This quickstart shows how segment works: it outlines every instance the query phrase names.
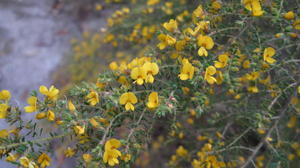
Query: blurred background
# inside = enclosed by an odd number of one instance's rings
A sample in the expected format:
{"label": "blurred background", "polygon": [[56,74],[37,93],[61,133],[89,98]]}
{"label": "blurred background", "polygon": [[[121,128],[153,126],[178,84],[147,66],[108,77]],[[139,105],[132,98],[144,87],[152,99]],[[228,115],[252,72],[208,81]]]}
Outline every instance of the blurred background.
{"label": "blurred background", "polygon": [[[40,85],[44,85],[49,86],[55,83],[53,79],[53,74],[58,73],[59,67],[64,66],[64,62],[67,58],[70,52],[70,40],[73,38],[80,38],[83,32],[95,32],[106,26],[106,16],[110,13],[110,10],[95,11],[93,1],[77,1],[70,3],[66,0],[0,0],[0,90],[6,89],[12,93],[12,98],[11,103],[23,106],[26,104],[26,99],[32,90],[38,90]],[[0,167],[16,167],[2,161],[0,161]],[[5,121],[1,120],[0,125],[1,129],[7,128]],[[62,81],[65,79],[58,79]]]}

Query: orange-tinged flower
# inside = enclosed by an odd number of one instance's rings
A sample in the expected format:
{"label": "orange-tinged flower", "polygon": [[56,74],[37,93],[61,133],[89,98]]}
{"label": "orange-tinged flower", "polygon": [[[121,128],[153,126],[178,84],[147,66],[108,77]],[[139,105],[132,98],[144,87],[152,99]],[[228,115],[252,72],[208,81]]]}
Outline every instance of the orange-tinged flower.
{"label": "orange-tinged flower", "polygon": [[130,92],[128,92],[123,94],[122,94],[119,100],[119,102],[121,105],[125,105],[125,108],[127,111],[130,110],[134,111],[134,104],[136,104],[138,100],[137,99],[137,98],[134,93]]}

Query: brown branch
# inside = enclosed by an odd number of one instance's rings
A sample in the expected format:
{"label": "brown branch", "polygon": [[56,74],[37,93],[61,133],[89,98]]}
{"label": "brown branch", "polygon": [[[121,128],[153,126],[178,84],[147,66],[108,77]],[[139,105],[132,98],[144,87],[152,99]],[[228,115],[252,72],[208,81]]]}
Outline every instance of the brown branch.
{"label": "brown branch", "polygon": [[245,168],[252,162],[254,158],[257,154],[266,141],[266,139],[270,137],[273,131],[277,126],[280,120],[285,114],[288,109],[290,102],[294,94],[297,93],[297,88],[295,87],[293,92],[288,99],[286,103],[282,109],[277,120],[275,120],[272,126],[268,131],[266,135],[255,148],[251,155],[249,156],[247,160],[241,167],[241,168]]}

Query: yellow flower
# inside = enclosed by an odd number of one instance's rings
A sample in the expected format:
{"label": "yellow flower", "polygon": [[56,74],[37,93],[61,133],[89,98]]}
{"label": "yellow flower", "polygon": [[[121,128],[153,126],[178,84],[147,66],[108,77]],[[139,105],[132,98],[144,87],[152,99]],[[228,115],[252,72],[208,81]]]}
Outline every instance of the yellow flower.
{"label": "yellow flower", "polygon": [[98,93],[94,91],[90,91],[90,92],[86,97],[87,100],[88,98],[88,102],[91,106],[95,106],[98,102],[99,104],[99,98]]}
{"label": "yellow flower", "polygon": [[20,158],[19,161],[22,166],[26,168],[37,168],[38,166],[32,161],[27,158],[27,157],[24,156]]}
{"label": "yellow flower", "polygon": [[160,50],[162,50],[166,48],[167,46],[171,46],[175,44],[176,43],[176,39],[169,35],[161,34],[158,36],[158,38],[160,42],[157,46]]}
{"label": "yellow flower", "polygon": [[170,20],[170,21],[163,24],[163,27],[170,32],[174,33],[177,29],[178,27],[177,21],[173,19]]}
{"label": "yellow flower", "polygon": [[77,135],[81,135],[85,133],[85,127],[84,127],[77,125],[78,126],[74,126],[73,128],[75,132]]}
{"label": "yellow flower", "polygon": [[276,60],[272,58],[276,53],[276,50],[274,48],[270,47],[269,47],[265,49],[263,55],[264,62],[265,61],[271,64],[272,64],[276,62]]}
{"label": "yellow flower", "polygon": [[295,15],[296,14],[292,11],[290,11],[286,13],[282,16],[286,19],[289,20],[290,20],[294,19]]}
{"label": "yellow flower", "polygon": [[259,16],[263,15],[264,12],[262,10],[261,5],[259,1],[260,0],[243,0],[243,3],[246,9],[250,11],[251,11],[253,16]]}
{"label": "yellow flower", "polygon": [[222,6],[222,4],[218,1],[214,1],[212,4],[212,8],[216,10],[220,10]]}
{"label": "yellow flower", "polygon": [[88,154],[86,153],[82,155],[83,160],[87,163],[91,162],[93,158],[91,154]]}
{"label": "yellow flower", "polygon": [[52,85],[49,89],[47,87],[43,85],[41,86],[40,86],[39,90],[41,94],[45,95],[48,99],[53,101],[57,100],[59,92],[59,90]]}
{"label": "yellow flower", "polygon": [[25,112],[28,112],[29,113],[37,111],[37,99],[38,101],[37,97],[33,96],[29,97],[27,100],[27,104],[28,102],[29,106],[24,107]]}
{"label": "yellow flower", "polygon": [[131,78],[135,80],[135,81],[138,85],[142,85],[143,84],[145,79],[146,79],[146,72],[144,68],[142,67],[136,67],[134,68],[133,68],[130,75],[131,75]]}
{"label": "yellow flower", "polygon": [[159,3],[161,1],[159,0],[148,0],[147,3],[148,6],[151,6]]}
{"label": "yellow flower", "polygon": [[7,111],[9,108],[10,107],[6,104],[0,104],[0,119],[2,119],[6,118],[7,112]]}
{"label": "yellow flower", "polygon": [[75,105],[71,102],[73,101],[68,101],[68,109],[71,111],[75,111],[76,109]]}
{"label": "yellow flower", "polygon": [[35,117],[35,118],[39,120],[45,118],[46,117],[46,113],[44,112],[40,112],[42,113],[37,113]]}
{"label": "yellow flower", "polygon": [[288,128],[294,128],[296,126],[297,122],[297,116],[292,116],[288,122],[287,125]]}
{"label": "yellow flower", "polygon": [[54,121],[55,119],[55,113],[53,111],[49,110],[48,109],[47,115],[47,119],[50,121]]}
{"label": "yellow flower", "polygon": [[131,160],[131,156],[132,158],[131,154],[122,154],[121,156],[121,160],[125,161],[126,163]]}
{"label": "yellow flower", "polygon": [[4,138],[8,137],[9,133],[6,129],[2,129],[1,131],[0,129],[0,138]]}
{"label": "yellow flower", "polygon": [[118,66],[116,62],[114,61],[109,64],[109,68],[114,71],[118,69]]}
{"label": "yellow flower", "polygon": [[300,86],[298,86],[298,92],[300,95]]}
{"label": "yellow flower", "polygon": [[51,159],[46,153],[42,153],[38,158],[38,162],[42,168],[44,168],[48,166],[50,166]]}
{"label": "yellow flower", "polygon": [[246,69],[250,68],[250,66],[251,62],[249,60],[245,60],[243,63],[243,65],[242,65],[244,69]]}
{"label": "yellow flower", "polygon": [[215,67],[218,68],[223,68],[227,66],[227,63],[229,59],[229,54],[227,53],[223,54],[222,54],[218,56],[218,61],[215,61]]}
{"label": "yellow flower", "polygon": [[148,100],[147,107],[151,109],[157,108],[159,104],[158,93],[156,92],[150,92],[152,93],[148,96]]}
{"label": "yellow flower", "polygon": [[11,97],[11,95],[9,91],[7,90],[4,90],[0,91],[0,100],[9,100]]}
{"label": "yellow flower", "polygon": [[205,13],[203,9],[202,5],[199,5],[193,12],[193,17],[199,18],[202,19],[205,17]]}
{"label": "yellow flower", "polygon": [[121,146],[121,142],[118,140],[114,138],[113,138],[109,140],[105,143],[105,148],[104,146],[105,151],[103,155],[103,159],[104,163],[108,163],[111,166],[115,166],[113,165],[119,164],[118,156],[119,157],[121,156],[121,152],[118,150],[116,149],[119,148]]}
{"label": "yellow flower", "polygon": [[253,93],[258,93],[259,91],[259,89],[255,86],[250,86],[246,89],[250,92]]}
{"label": "yellow flower", "polygon": [[214,45],[214,41],[213,40],[210,36],[200,35],[197,38],[198,42],[197,40],[198,47],[199,45],[200,47],[198,51],[199,56],[206,56],[208,55],[207,50],[208,50],[212,49]]}
{"label": "yellow flower", "polygon": [[300,30],[300,19],[298,19],[294,21],[293,25],[296,30]]}
{"label": "yellow flower", "polygon": [[147,62],[143,65],[142,69],[143,68],[146,74],[145,82],[148,83],[152,83],[154,82],[154,78],[153,76],[157,75],[159,71],[159,68],[157,64],[155,63]]}
{"label": "yellow flower", "polygon": [[215,84],[213,83],[217,82],[216,78],[213,77],[213,76],[216,72],[216,68],[214,66],[210,66],[206,68],[204,79],[210,84]]}
{"label": "yellow flower", "polygon": [[183,157],[187,156],[188,152],[183,146],[179,146],[176,151],[176,154],[179,156]]}
{"label": "yellow flower", "polygon": [[17,158],[18,158],[18,154],[14,154],[14,155],[10,153],[9,153],[6,159],[4,159],[8,162],[16,162]]}
{"label": "yellow flower", "polygon": [[71,157],[75,155],[75,150],[69,147],[64,151],[64,155],[67,157]]}
{"label": "yellow flower", "polygon": [[194,75],[195,67],[190,63],[189,63],[188,59],[183,59],[182,61],[182,65],[180,74],[178,75],[182,81],[183,80],[192,79]]}
{"label": "yellow flower", "polygon": [[119,102],[121,105],[125,105],[125,108],[127,111],[130,110],[134,111],[134,104],[136,104],[138,100],[137,99],[137,98],[134,93],[130,92],[128,92],[123,94],[122,94],[119,100]]}

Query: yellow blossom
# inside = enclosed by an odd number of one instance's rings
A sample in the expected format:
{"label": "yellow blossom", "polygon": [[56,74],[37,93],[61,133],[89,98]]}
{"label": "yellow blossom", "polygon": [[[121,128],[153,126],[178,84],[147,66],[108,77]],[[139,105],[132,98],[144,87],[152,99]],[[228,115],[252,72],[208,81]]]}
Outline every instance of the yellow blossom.
{"label": "yellow blossom", "polygon": [[179,146],[176,151],[176,154],[179,156],[183,157],[187,156],[188,152],[183,146]]}
{"label": "yellow blossom", "polygon": [[218,61],[215,61],[215,67],[218,68],[223,68],[227,66],[227,63],[229,59],[229,54],[227,53],[223,54],[222,54],[218,56]]}
{"label": "yellow blossom", "polygon": [[148,83],[152,83],[154,82],[154,78],[153,76],[157,75],[159,71],[159,68],[157,64],[156,63],[146,62],[143,66],[143,68],[146,74],[145,82]]}
{"label": "yellow blossom", "polygon": [[47,112],[47,119],[50,121],[54,121],[55,119],[55,113],[53,111],[49,110]]}
{"label": "yellow blossom", "polygon": [[210,84],[215,84],[213,83],[217,82],[216,78],[212,76],[216,73],[216,68],[214,66],[210,66],[206,68],[204,79]]}
{"label": "yellow blossom", "polygon": [[75,132],[77,135],[81,135],[85,133],[85,127],[84,127],[77,125],[78,126],[74,126],[73,128]]}
{"label": "yellow blossom", "polygon": [[198,51],[198,55],[201,56],[208,56],[207,50],[208,50],[212,49],[214,45],[214,41],[213,40],[210,36],[200,35],[197,38],[198,42],[197,40],[198,47],[199,45],[200,47]]}
{"label": "yellow blossom", "polygon": [[143,84],[145,79],[146,79],[147,75],[145,69],[142,67],[136,67],[134,68],[133,68],[130,75],[131,75],[131,78],[135,80],[135,81],[138,85],[142,85]]}
{"label": "yellow blossom", "polygon": [[276,62],[276,60],[272,58],[276,53],[276,50],[274,48],[270,47],[269,47],[265,49],[263,55],[264,62],[265,61],[271,64],[272,64]]}
{"label": "yellow blossom", "polygon": [[8,137],[9,133],[6,129],[2,129],[1,131],[0,129],[0,138],[4,138]]}
{"label": "yellow blossom", "polygon": [[75,155],[75,150],[69,147],[64,151],[64,155],[67,157],[71,157]]}
{"label": "yellow blossom", "polygon": [[0,100],[9,100],[11,97],[11,95],[9,91],[7,90],[4,90],[0,91]]}
{"label": "yellow blossom", "polygon": [[24,107],[25,112],[28,112],[29,113],[37,111],[37,99],[38,101],[37,97],[33,96],[29,97],[27,100],[27,104],[28,102],[29,106]]}
{"label": "yellow blossom", "polygon": [[18,158],[18,154],[15,154],[9,153],[5,160],[8,162],[16,162],[17,158]]}
{"label": "yellow blossom", "polygon": [[193,12],[193,17],[199,18],[202,19],[205,17],[205,13],[203,9],[202,5],[199,5]]}
{"label": "yellow blossom", "polygon": [[297,122],[297,116],[292,116],[289,120],[287,124],[287,127],[290,128],[294,128],[296,126]]}
{"label": "yellow blossom", "polygon": [[294,21],[293,25],[296,30],[300,30],[300,19],[298,19]]}
{"label": "yellow blossom", "polygon": [[160,1],[161,0],[148,0],[147,3],[148,6],[150,6],[158,4]]}
{"label": "yellow blossom", "polygon": [[244,0],[242,1],[244,5],[247,10],[251,11],[253,16],[259,16],[263,15],[264,12],[263,11],[261,7],[260,1],[258,0]]}
{"label": "yellow blossom", "polygon": [[114,61],[109,64],[109,68],[114,71],[118,69],[118,66],[116,62]]}
{"label": "yellow blossom", "polygon": [[108,163],[110,166],[114,166],[119,163],[118,157],[122,156],[121,155],[121,152],[118,150],[117,150],[121,145],[120,141],[114,138],[113,138],[109,140],[105,143],[104,149],[105,149],[103,156],[103,161],[104,163]]}
{"label": "yellow blossom", "polygon": [[212,8],[216,10],[220,10],[222,6],[222,5],[219,1],[216,1],[212,2]]}
{"label": "yellow blossom", "polygon": [[166,48],[168,46],[172,46],[176,43],[176,39],[169,35],[161,34],[158,36],[158,38],[160,42],[157,46],[160,50],[162,50]]}
{"label": "yellow blossom", "polygon": [[121,156],[121,160],[125,161],[126,163],[131,160],[131,156],[132,158],[131,154],[122,154]]}
{"label": "yellow blossom", "polygon": [[35,117],[35,118],[39,120],[45,118],[46,117],[46,113],[44,112],[40,112],[42,113],[37,113]]}
{"label": "yellow blossom", "polygon": [[71,102],[73,101],[68,101],[68,109],[71,111],[75,111],[76,109],[75,105]]}
{"label": "yellow blossom", "polygon": [[34,162],[27,158],[27,157],[24,156],[20,158],[19,161],[22,166],[26,168],[37,168],[38,167]]}
{"label": "yellow blossom", "polygon": [[95,91],[90,91],[90,93],[84,98],[88,99],[88,103],[92,106],[95,106],[98,102],[99,104],[99,97],[97,92]]}
{"label": "yellow blossom", "polygon": [[127,111],[130,110],[134,111],[134,104],[136,104],[138,100],[137,99],[137,98],[134,93],[130,92],[128,92],[123,94],[122,94],[119,100],[119,102],[121,105],[125,105],[125,108]]}
{"label": "yellow blossom", "polygon": [[181,80],[185,80],[192,79],[194,75],[195,67],[187,60],[189,59],[183,59],[182,61],[182,65],[180,74],[177,76],[179,76]]}
{"label": "yellow blossom", "polygon": [[177,29],[178,27],[177,21],[173,19],[170,20],[170,21],[163,24],[163,27],[170,32],[174,33]]}
{"label": "yellow blossom", "polygon": [[41,168],[46,168],[44,167],[50,166],[51,159],[46,153],[42,153],[38,158],[38,163],[40,164]]}
{"label": "yellow blossom", "polygon": [[285,19],[290,20],[294,19],[295,15],[296,14],[292,11],[290,11],[288,12],[283,15]]}
{"label": "yellow blossom", "polygon": [[0,104],[0,119],[2,119],[6,118],[7,112],[9,108],[10,107],[6,104]]}
{"label": "yellow blossom", "polygon": [[148,96],[148,100],[147,107],[151,109],[157,108],[159,104],[158,93],[156,92],[150,92],[152,93]]}
{"label": "yellow blossom", "polygon": [[83,160],[87,163],[91,162],[93,158],[91,154],[88,154],[86,153],[82,155]]}
{"label": "yellow blossom", "polygon": [[41,86],[40,86],[39,90],[41,94],[45,95],[48,99],[54,101],[58,98],[59,90],[52,85],[49,89],[45,86],[43,85]]}

